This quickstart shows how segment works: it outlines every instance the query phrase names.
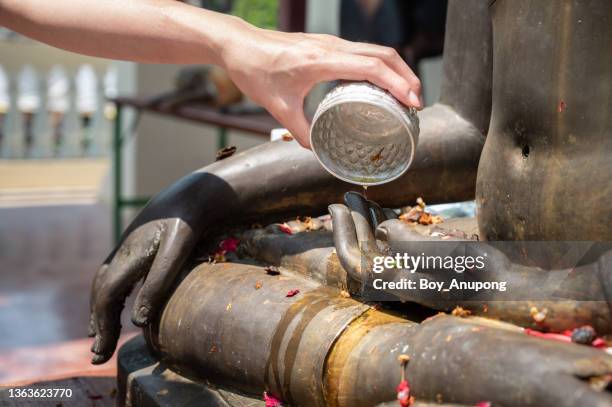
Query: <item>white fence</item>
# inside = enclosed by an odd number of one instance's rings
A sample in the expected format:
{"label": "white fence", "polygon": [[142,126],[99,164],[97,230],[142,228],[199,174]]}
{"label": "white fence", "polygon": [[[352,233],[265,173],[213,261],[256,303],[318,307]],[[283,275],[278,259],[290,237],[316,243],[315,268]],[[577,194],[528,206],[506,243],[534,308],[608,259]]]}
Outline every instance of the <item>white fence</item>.
{"label": "white fence", "polygon": [[36,158],[102,156],[107,155],[109,151],[111,124],[114,114],[114,108],[105,98],[116,94],[117,75],[111,64],[103,73],[97,73],[92,65],[84,64],[78,67],[75,74],[71,75],[60,65],[54,65],[47,72],[26,63],[17,71],[9,72],[0,65],[0,158]]}

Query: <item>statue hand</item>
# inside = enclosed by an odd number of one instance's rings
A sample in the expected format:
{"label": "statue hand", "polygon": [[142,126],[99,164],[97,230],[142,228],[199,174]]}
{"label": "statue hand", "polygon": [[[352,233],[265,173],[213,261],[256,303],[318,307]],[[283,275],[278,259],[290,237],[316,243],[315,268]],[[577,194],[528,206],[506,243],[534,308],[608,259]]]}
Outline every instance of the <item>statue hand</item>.
{"label": "statue hand", "polygon": [[178,272],[194,246],[203,228],[205,210],[199,209],[197,204],[198,194],[194,192],[199,181],[193,174],[186,177],[153,199],[136,218],[124,233],[120,242],[96,273],[91,287],[89,335],[96,337],[91,349],[94,354],[91,363],[98,364],[106,362],[114,352],[120,332],[120,319],[125,300],[137,283],[142,280],[143,284],[136,298],[132,314],[132,320],[136,326],[146,326],[165,300]]}
{"label": "statue hand", "polygon": [[327,207],[332,217],[334,243],[340,263],[351,279],[363,283],[371,269],[372,257],[382,255],[382,250],[377,244],[373,232],[377,225],[395,215],[392,211],[383,209],[376,203],[366,199],[362,194],[350,191],[343,196],[346,205],[338,204],[333,204]]}
{"label": "statue hand", "polygon": [[[392,211],[381,209],[379,205],[364,198],[360,193],[350,192],[345,194],[345,205],[337,204],[329,207],[333,222],[334,243],[340,262],[350,277],[362,284],[362,294],[368,284],[379,278],[390,281],[397,279],[413,280],[416,284],[420,278],[447,285],[453,274],[444,269],[411,270],[397,266],[373,274],[375,257],[425,253],[426,255],[439,257],[454,256],[486,257],[487,273],[471,273],[466,278],[477,280],[482,278],[499,279],[507,278],[512,265],[504,253],[482,242],[471,242],[465,245],[461,239],[443,240],[418,233],[410,225],[398,219]],[[406,292],[400,290],[393,293],[405,300],[410,300],[439,309],[446,309],[450,300],[453,304],[463,299],[463,292],[444,292],[433,297],[428,291],[413,290]]]}

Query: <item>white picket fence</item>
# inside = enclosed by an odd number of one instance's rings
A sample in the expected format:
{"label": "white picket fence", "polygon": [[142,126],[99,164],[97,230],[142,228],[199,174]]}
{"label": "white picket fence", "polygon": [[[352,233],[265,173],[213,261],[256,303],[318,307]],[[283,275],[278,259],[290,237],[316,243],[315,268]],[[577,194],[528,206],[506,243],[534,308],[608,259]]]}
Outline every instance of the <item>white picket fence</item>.
{"label": "white picket fence", "polygon": [[105,156],[109,154],[111,131],[111,123],[116,109],[105,99],[117,95],[117,73],[112,64],[105,68],[105,73],[97,72],[91,64],[81,64],[72,76],[62,65],[53,65],[48,70],[25,63],[20,69],[9,71],[0,64],[0,158],[9,159],[82,157]]}

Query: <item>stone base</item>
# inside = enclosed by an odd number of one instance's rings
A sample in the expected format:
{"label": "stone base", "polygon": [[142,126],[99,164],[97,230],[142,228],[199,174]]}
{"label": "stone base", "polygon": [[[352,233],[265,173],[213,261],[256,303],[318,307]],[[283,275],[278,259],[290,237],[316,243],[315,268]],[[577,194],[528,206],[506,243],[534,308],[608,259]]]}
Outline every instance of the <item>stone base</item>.
{"label": "stone base", "polygon": [[180,406],[242,407],[262,407],[266,404],[261,400],[248,397],[228,391],[193,382],[162,366],[149,351],[142,336],[138,336],[125,343],[119,350],[117,360],[118,365],[117,382],[117,406],[143,407]]}

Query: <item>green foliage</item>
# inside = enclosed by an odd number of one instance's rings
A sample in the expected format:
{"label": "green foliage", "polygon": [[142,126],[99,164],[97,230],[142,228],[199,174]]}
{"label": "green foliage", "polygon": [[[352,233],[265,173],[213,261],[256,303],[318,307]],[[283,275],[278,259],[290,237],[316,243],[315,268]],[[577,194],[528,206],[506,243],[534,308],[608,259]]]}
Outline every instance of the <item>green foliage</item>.
{"label": "green foliage", "polygon": [[278,0],[233,0],[232,14],[241,18],[257,27],[269,29],[276,29],[278,26]]}

